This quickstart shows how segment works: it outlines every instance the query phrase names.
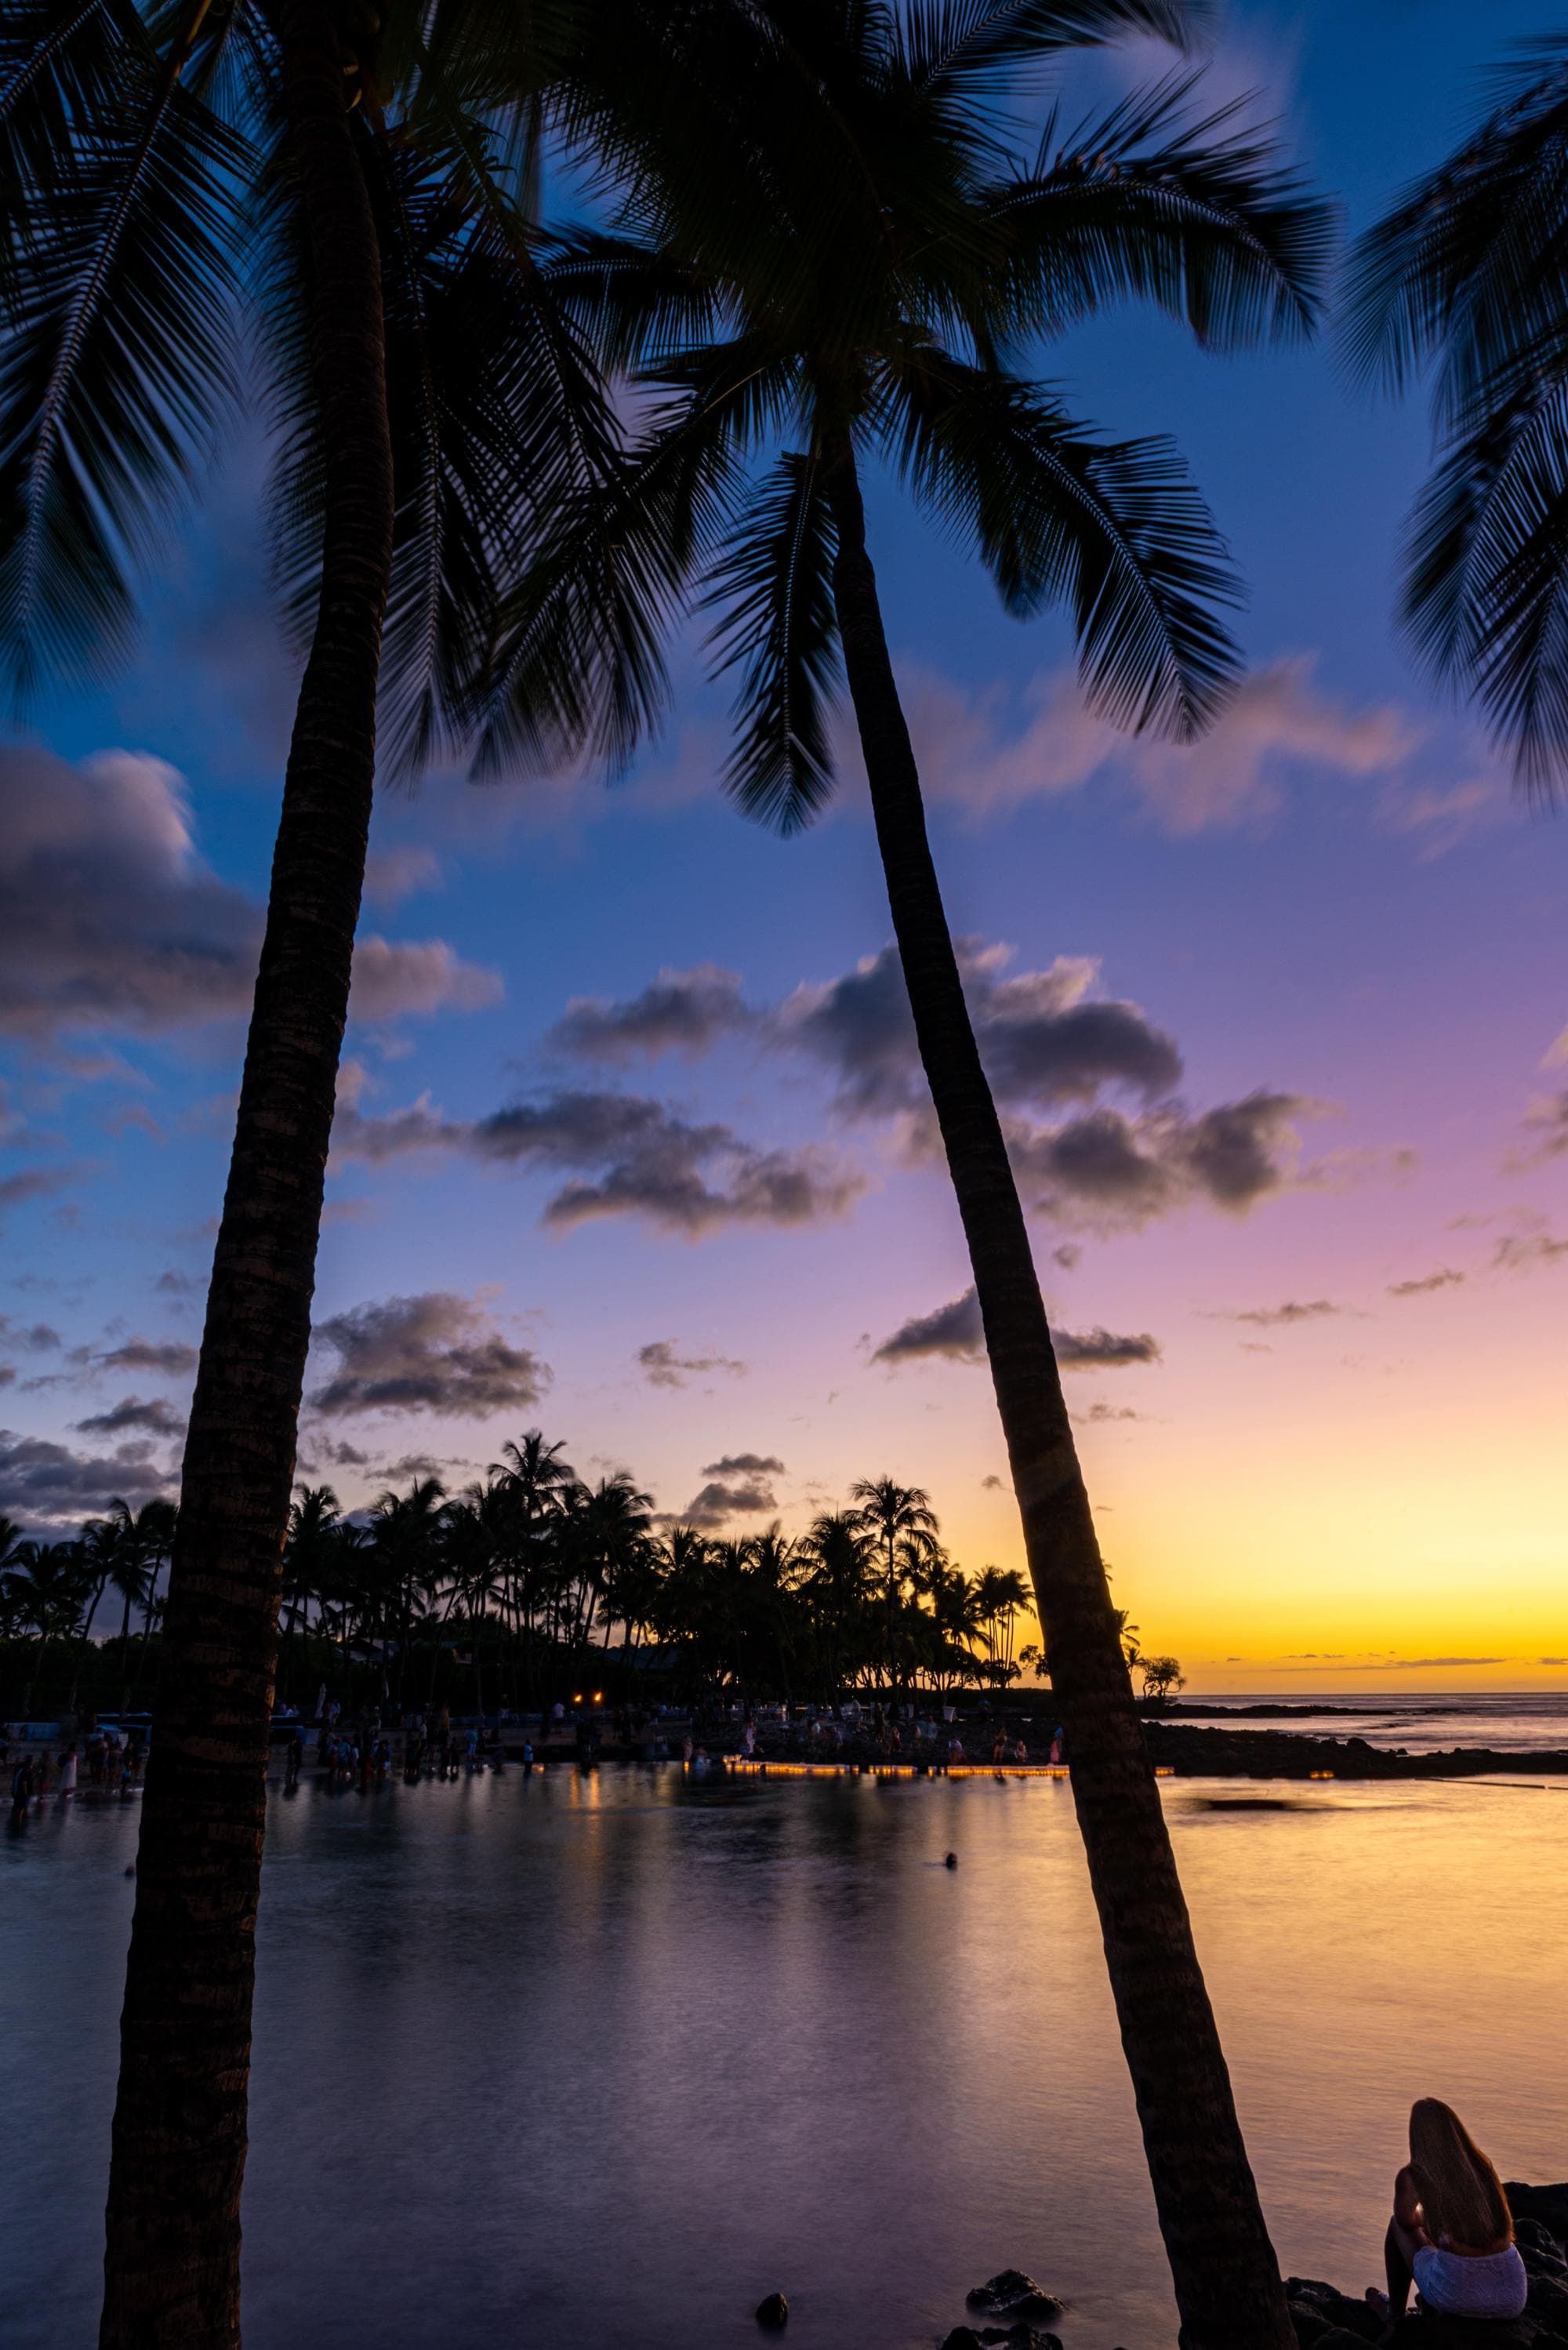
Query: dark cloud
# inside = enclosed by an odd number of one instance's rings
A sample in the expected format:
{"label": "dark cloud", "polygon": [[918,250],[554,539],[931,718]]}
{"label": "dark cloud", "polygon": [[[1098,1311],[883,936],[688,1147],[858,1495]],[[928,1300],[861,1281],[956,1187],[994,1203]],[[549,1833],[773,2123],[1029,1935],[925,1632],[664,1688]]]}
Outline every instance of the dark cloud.
{"label": "dark cloud", "polygon": [[[1060,958],[1048,971],[1004,976],[1011,951],[971,940],[957,942],[965,991],[983,1060],[998,1099],[1014,1105],[1093,1100],[1104,1086],[1124,1085],[1154,1100],[1179,1083],[1182,1066],[1178,1047],[1131,1002],[1085,1000],[1098,967],[1085,959]],[[774,1016],[771,1031],[777,1040],[810,1052],[831,1066],[837,1079],[836,1107],[849,1116],[888,1116],[929,1106],[909,1003],[896,949],[889,945],[836,981],[798,989]]]}
{"label": "dark cloud", "polygon": [[1448,1268],[1439,1268],[1425,1276],[1408,1279],[1386,1286],[1386,1295],[1399,1299],[1434,1293],[1446,1287],[1462,1284],[1467,1276],[1461,1272]]}
{"label": "dark cloud", "polygon": [[864,1180],[814,1150],[763,1150],[745,1143],[722,1124],[692,1124],[650,1098],[617,1093],[568,1089],[511,1106],[472,1124],[447,1120],[423,1102],[387,1118],[366,1118],[352,1101],[339,1110],[333,1142],[337,1155],[376,1162],[415,1150],[457,1151],[486,1164],[578,1170],[545,1202],[545,1222],[566,1227],[599,1216],[637,1214],[691,1240],[737,1223],[801,1225],[842,1214],[864,1189]]}
{"label": "dark cloud", "polygon": [[24,1328],[16,1325],[6,1315],[0,1314],[0,1345],[33,1353],[42,1353],[57,1349],[61,1344],[60,1335],[53,1326],[41,1321]]}
{"label": "dark cloud", "polygon": [[924,1315],[910,1317],[876,1348],[872,1359],[892,1363],[932,1357],[978,1363],[984,1356],[984,1334],[976,1290],[972,1289]]}
{"label": "dark cloud", "polygon": [[748,1367],[743,1361],[720,1357],[680,1357],[675,1350],[675,1341],[657,1341],[639,1348],[637,1358],[649,1385],[673,1388],[685,1388],[690,1377],[722,1372],[732,1377],[745,1376]]}
{"label": "dark cloud", "polygon": [[751,1451],[726,1456],[716,1461],[704,1465],[699,1472],[704,1477],[721,1479],[741,1475],[762,1477],[785,1474],[785,1464],[776,1456],[760,1456]]}
{"label": "dark cloud", "polygon": [[190,1276],[177,1270],[168,1269],[158,1275],[152,1286],[160,1293],[170,1295],[183,1296],[191,1294],[195,1286]]}
{"label": "dark cloud", "polygon": [[1521,1273],[1542,1269],[1568,1254],[1568,1240],[1557,1240],[1542,1230],[1505,1236],[1496,1244],[1492,1259],[1493,1268]]}
{"label": "dark cloud", "polygon": [[334,1349],[339,1357],[337,1374],[309,1395],[313,1409],[329,1417],[361,1411],[419,1412],[485,1418],[500,1410],[526,1409],[538,1399],[549,1379],[548,1368],[529,1349],[514,1347],[492,1317],[476,1303],[453,1294],[434,1292],[365,1304],[323,1321],[312,1335]]}
{"label": "dark cloud", "polygon": [[1134,1228],[1197,1201],[1239,1215],[1283,1185],[1296,1141],[1295,1121],[1317,1107],[1303,1096],[1261,1092],[1194,1116],[1168,1103],[1137,1118],[1104,1106],[1055,1128],[1029,1128],[1015,1119],[1008,1122],[1009,1148],[1027,1203],[1056,1219],[1102,1231]]}
{"label": "dark cloud", "polygon": [[[0,748],[0,783],[7,820],[0,842],[0,1030],[41,1045],[68,1031],[110,1027],[144,1033],[240,1015],[249,1007],[264,918],[261,905],[213,875],[195,851],[183,783],[174,769],[150,754],[111,750],[75,766],[39,748]],[[371,1022],[493,1001],[500,989],[494,975],[463,963],[441,941],[397,945],[369,934],[356,946],[354,1014]]]}
{"label": "dark cloud", "polygon": [[13,1366],[0,1364],[0,1388],[14,1384],[16,1378],[16,1372]]}
{"label": "dark cloud", "polygon": [[1087,1424],[1099,1424],[1110,1422],[1137,1421],[1144,1419],[1147,1416],[1129,1407],[1116,1407],[1096,1400],[1086,1412],[1072,1415],[1075,1419]]}
{"label": "dark cloud", "polygon": [[1227,1313],[1211,1316],[1259,1327],[1289,1326],[1305,1322],[1340,1315],[1345,1310],[1330,1300],[1321,1298],[1306,1302],[1288,1300],[1276,1306]]}
{"label": "dark cloud", "polygon": [[1074,1243],[1064,1243],[1051,1250],[1051,1261],[1064,1271],[1075,1271],[1081,1261],[1083,1253],[1082,1248]]}
{"label": "dark cloud", "polygon": [[[972,1288],[925,1315],[911,1317],[876,1349],[872,1359],[892,1363],[933,1357],[976,1364],[984,1358],[983,1332],[976,1292]],[[1055,1327],[1052,1334],[1057,1360],[1063,1370],[1112,1368],[1157,1362],[1161,1353],[1158,1343],[1150,1334],[1117,1335],[1097,1327],[1083,1334]]]}
{"label": "dark cloud", "polygon": [[78,1432],[107,1436],[125,1434],[131,1430],[143,1430],[150,1436],[167,1438],[182,1435],[186,1418],[160,1398],[142,1400],[132,1394],[103,1412],[73,1423]]}
{"label": "dark cloud", "polygon": [[102,1367],[116,1370],[141,1370],[172,1378],[188,1376],[195,1370],[198,1359],[197,1348],[181,1341],[151,1341],[136,1336],[94,1358]]}
{"label": "dark cloud", "polygon": [[752,1477],[734,1482],[711,1481],[704,1485],[681,1514],[682,1522],[704,1532],[722,1527],[737,1516],[774,1513],[779,1506],[774,1489],[763,1477]]}
{"label": "dark cloud", "polygon": [[591,996],[570,999],[565,1016],[547,1035],[546,1046],[591,1061],[622,1065],[638,1056],[651,1058],[673,1051],[693,1058],[710,1050],[722,1035],[753,1026],[755,1016],[742,1002],[738,975],[705,963],[686,971],[661,970],[656,981],[633,998],[617,1002]]}
{"label": "dark cloud", "polygon": [[176,1482],[175,1473],[159,1465],[147,1440],[129,1442],[104,1455],[79,1454],[59,1442],[0,1429],[0,1509],[29,1524],[74,1528],[83,1516],[103,1509],[117,1496],[136,1505],[169,1491]]}
{"label": "dark cloud", "polygon": [[19,1206],[36,1199],[51,1197],[58,1193],[78,1170],[67,1164],[25,1169],[0,1179],[0,1208]]}

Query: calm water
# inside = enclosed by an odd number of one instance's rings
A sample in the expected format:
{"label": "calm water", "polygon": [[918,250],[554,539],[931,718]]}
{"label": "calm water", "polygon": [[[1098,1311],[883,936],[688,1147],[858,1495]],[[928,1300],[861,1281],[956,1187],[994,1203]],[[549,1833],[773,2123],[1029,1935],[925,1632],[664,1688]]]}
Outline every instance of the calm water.
{"label": "calm water", "polygon": [[[1072,2299],[1065,2350],[1167,2350],[1175,2331],[1066,1790],[1060,1783],[690,1782],[676,1771],[564,1771],[378,1791],[274,1794],[263,1917],[247,2222],[247,2350],[531,2350],[570,2341],[674,2350],[754,2346],[750,2311],[768,2289],[790,2295],[794,2350],[926,2350],[961,2317],[964,2290],[1004,2263],[1024,2266]],[[1423,2090],[1451,2097],[1510,2176],[1568,2175],[1562,2019],[1568,1908],[1568,1793],[1521,1787],[1292,1788],[1168,1782],[1168,1806],[1275,2239],[1286,2265],[1356,2284],[1371,2280],[1407,2104]],[[99,2223],[136,1809],[79,1802],[0,1842],[0,2099],[6,2153],[0,2339],[9,2350],[88,2350],[94,2337]]]}

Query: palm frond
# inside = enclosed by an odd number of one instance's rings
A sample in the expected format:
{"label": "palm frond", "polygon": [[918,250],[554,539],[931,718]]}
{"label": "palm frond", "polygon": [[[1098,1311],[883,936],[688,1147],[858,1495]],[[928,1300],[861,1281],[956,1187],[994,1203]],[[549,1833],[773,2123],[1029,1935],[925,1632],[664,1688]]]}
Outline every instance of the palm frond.
{"label": "palm frond", "polygon": [[1519,350],[1563,313],[1568,289],[1562,226],[1568,214],[1568,51],[1561,38],[1532,45],[1501,78],[1501,103],[1443,165],[1411,186],[1356,247],[1342,342],[1354,371],[1397,391],[1435,352],[1442,358],[1438,412],[1449,420],[1467,411]]}
{"label": "palm frond", "polygon": [[1053,332],[1117,300],[1147,299],[1187,324],[1200,342],[1217,348],[1309,334],[1317,324],[1337,230],[1334,209],[1310,193],[1266,136],[1239,128],[1240,103],[1198,117],[1183,115],[1201,77],[1183,75],[1127,98],[1106,116],[1060,135],[1052,120],[1033,168],[987,191],[981,203],[1005,236],[1004,296],[1023,330]]}
{"label": "palm frond", "polygon": [[815,457],[785,452],[755,489],[705,579],[701,603],[723,615],[711,639],[720,672],[739,667],[742,676],[734,708],[739,733],[724,771],[724,785],[746,814],[787,834],[803,827],[826,802],[835,782],[824,711],[841,677],[832,585],[836,536]]}
{"label": "palm frond", "polygon": [[615,769],[624,765],[640,738],[657,727],[668,691],[660,642],[694,573],[712,557],[732,512],[748,445],[788,410],[797,371],[753,336],[667,362],[659,378],[668,392],[640,443],[583,494],[558,502],[554,527],[504,600],[494,652],[482,689],[483,718],[476,771],[490,774],[514,758],[533,766],[586,746]]}
{"label": "palm frond", "polygon": [[1552,801],[1568,769],[1568,387],[1560,369],[1530,394],[1499,409],[1453,448],[1421,494],[1408,533],[1403,617],[1420,657],[1438,674],[1476,696],[1500,743],[1511,750],[1517,780],[1527,796]]}
{"label": "palm frond", "polygon": [[1073,614],[1081,681],[1092,706],[1120,724],[1190,740],[1217,714],[1239,672],[1241,656],[1213,607],[1239,602],[1237,584],[1212,519],[1168,439],[1099,442],[1042,389],[995,369],[969,367],[944,352],[921,346],[888,369],[880,421],[889,450],[921,500],[981,555],[1010,611],[1027,618],[1052,602],[1065,602]]}
{"label": "palm frond", "polygon": [[974,102],[1002,95],[1023,68],[1065,49],[1102,46],[1141,33],[1187,48],[1196,39],[1210,12],[1200,0],[914,0],[894,37],[899,66],[913,86],[926,92],[962,90]]}
{"label": "palm frond", "polygon": [[244,145],[177,84],[178,63],[126,51],[112,99],[99,101],[49,203],[36,206],[16,267],[8,337],[0,365],[0,631],[16,688],[26,695],[44,666],[78,671],[118,648],[130,621],[130,568],[148,552],[159,522],[187,490],[230,381],[231,337],[242,257],[240,197],[250,161]]}

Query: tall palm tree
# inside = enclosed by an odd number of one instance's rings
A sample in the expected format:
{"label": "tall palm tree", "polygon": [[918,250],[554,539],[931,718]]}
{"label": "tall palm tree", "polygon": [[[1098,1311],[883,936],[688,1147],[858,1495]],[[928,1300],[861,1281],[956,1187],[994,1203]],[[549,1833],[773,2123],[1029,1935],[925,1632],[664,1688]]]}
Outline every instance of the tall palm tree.
{"label": "tall palm tree", "polygon": [[858,1523],[877,1545],[882,1555],[887,1640],[886,1663],[892,1699],[898,1700],[898,1680],[897,1630],[899,1598],[907,1570],[929,1559],[937,1547],[938,1523],[923,1489],[900,1487],[892,1477],[857,1481],[851,1489],[851,1500]]}
{"label": "tall palm tree", "polygon": [[[826,705],[842,673],[853,705],[915,1034],[962,1218],[1054,1684],[1073,1743],[1073,1784],[1162,2228],[1189,2350],[1287,2350],[1293,2338],[1119,1644],[1013,1171],[962,991],[867,542],[861,473],[878,455],[987,568],[1013,614],[1067,604],[1090,705],[1126,724],[1191,740],[1222,706],[1238,658],[1215,609],[1236,594],[1220,541],[1168,442],[1101,441],[1021,368],[1024,350],[1128,295],[1155,302],[1213,348],[1302,335],[1314,323],[1331,225],[1261,139],[1183,111],[1187,86],[1165,87],[1064,136],[1053,119],[1033,157],[1008,151],[1003,109],[1023,76],[1053,53],[1139,27],[1181,34],[1189,12],[1103,0],[932,0],[904,12],[842,0],[780,0],[773,12],[821,95],[823,132],[804,147],[777,130],[780,76],[763,72],[740,94],[752,133],[743,170],[711,153],[705,192],[640,171],[616,228],[564,239],[556,269],[608,352],[632,369],[652,417],[628,478],[565,527],[513,608],[493,664],[493,747],[528,723],[556,644],[589,636],[589,599],[608,567],[646,617],[644,637],[690,592],[714,612],[716,658],[740,678],[728,786],[745,810],[788,831],[810,818],[834,782]],[[597,671],[625,702],[628,659],[618,638],[595,647]]]}
{"label": "tall palm tree", "polygon": [[[232,2350],[239,2327],[239,2217],[266,1742],[287,1516],[327,1154],[364,865],[379,713],[394,760],[415,767],[452,721],[453,688],[499,579],[564,485],[606,465],[615,430],[597,371],[534,265],[526,109],[489,109],[480,71],[486,11],[406,0],[16,0],[0,17],[0,653],[19,691],[100,664],[121,648],[133,617],[139,561],[195,487],[264,362],[281,458],[275,501],[282,573],[308,648],[286,764],[264,941],[183,1463],[181,1520],[166,1611],[158,1729],[147,1778],[112,2147],[102,2345]],[[544,52],[582,11],[544,0],[526,14]],[[536,755],[571,731],[566,662],[556,716],[535,739]]]}
{"label": "tall palm tree", "polygon": [[1355,367],[1397,390],[1434,360],[1433,416],[1440,457],[1407,525],[1402,618],[1419,656],[1440,679],[1477,700],[1527,794],[1551,799],[1568,771],[1568,285],[1562,258],[1568,211],[1561,153],[1568,125],[1568,39],[1560,34],[1534,42],[1493,78],[1495,102],[1479,126],[1439,166],[1410,185],[1357,247],[1347,320],[1347,346]]}

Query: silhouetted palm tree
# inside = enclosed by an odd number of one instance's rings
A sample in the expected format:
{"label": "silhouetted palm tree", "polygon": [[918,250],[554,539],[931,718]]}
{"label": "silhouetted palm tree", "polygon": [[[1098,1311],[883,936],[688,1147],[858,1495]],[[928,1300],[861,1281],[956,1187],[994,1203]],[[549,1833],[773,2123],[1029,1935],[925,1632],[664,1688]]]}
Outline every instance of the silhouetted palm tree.
{"label": "silhouetted palm tree", "polygon": [[[199,484],[241,404],[272,410],[280,572],[308,651],[295,715],[237,1122],[184,1454],[181,1523],[167,1607],[158,1726],[146,1779],[109,2205],[104,2350],[178,2340],[183,2350],[232,2345],[238,2329],[240,2189],[266,1742],[282,1569],[324,1178],[364,865],[379,715],[394,759],[415,767],[456,722],[456,683],[487,627],[490,600],[544,506],[607,462],[615,430],[597,368],[534,265],[528,111],[497,109],[479,71],[496,28],[463,5],[328,6],[319,0],[173,0],[166,6],[16,0],[0,15],[0,656],[20,691],[102,664],[129,635],[140,563]],[[585,9],[538,0],[525,36],[557,49]],[[536,756],[572,733],[570,665],[562,664],[555,714],[533,738]]]}
{"label": "silhouetted palm tree", "polygon": [[[607,351],[630,365],[653,411],[642,453],[610,495],[573,517],[518,600],[497,653],[493,743],[527,722],[556,643],[588,641],[607,567],[637,615],[595,657],[626,708],[628,668],[658,690],[639,653],[669,605],[691,588],[715,612],[718,660],[741,676],[728,786],[745,810],[788,830],[810,818],[834,782],[826,705],[843,671],[854,709],[913,1024],[962,1219],[1054,1688],[1072,1739],[1075,1794],[1186,2342],[1195,2350],[1289,2350],[1293,2339],[1119,1645],[1015,1180],[962,991],[867,544],[860,472],[878,455],[990,573],[1014,615],[1068,606],[1087,701],[1118,723],[1191,740],[1223,705],[1239,658],[1215,611],[1236,594],[1220,540],[1168,442],[1101,441],[1021,368],[1023,350],[1127,296],[1151,299],[1215,348],[1303,333],[1314,321],[1331,224],[1259,139],[1181,113],[1188,85],[1166,86],[1064,136],[1054,120],[1033,158],[1008,151],[1003,110],[1023,78],[1050,54],[1139,28],[1182,34],[1189,11],[1101,0],[936,0],[911,11],[802,3],[773,11],[789,34],[789,58],[741,90],[752,138],[743,171],[711,154],[706,195],[641,174],[619,234],[565,240],[556,271]],[[824,103],[819,134],[802,148],[779,130],[799,69],[810,74]]]}
{"label": "silhouetted palm tree", "polygon": [[1402,618],[1418,653],[1438,677],[1476,699],[1527,793],[1552,797],[1568,762],[1568,283],[1563,262],[1568,201],[1562,158],[1568,130],[1568,41],[1561,33],[1533,43],[1493,80],[1497,102],[1477,129],[1435,170],[1415,182],[1358,244],[1346,337],[1355,365],[1399,390],[1435,359],[1433,410],[1440,458],[1407,527]]}

